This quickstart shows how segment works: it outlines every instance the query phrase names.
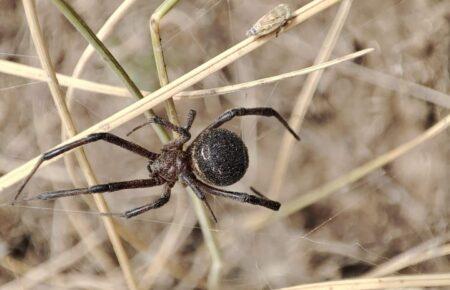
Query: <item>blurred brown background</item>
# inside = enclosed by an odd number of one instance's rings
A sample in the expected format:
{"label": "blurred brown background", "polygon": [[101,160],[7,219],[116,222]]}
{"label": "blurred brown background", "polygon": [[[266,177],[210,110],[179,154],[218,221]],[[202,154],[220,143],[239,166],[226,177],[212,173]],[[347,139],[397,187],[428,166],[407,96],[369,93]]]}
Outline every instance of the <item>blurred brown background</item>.
{"label": "blurred brown background", "polygon": [[[446,0],[370,1],[354,1],[349,15],[333,54],[333,58],[372,46],[377,51],[362,58],[327,69],[322,77],[300,132],[303,141],[295,145],[279,200],[283,204],[414,138],[448,114],[448,109],[425,100],[432,97],[449,98],[449,39],[450,5]],[[449,239],[450,169],[449,130],[379,170],[337,192],[330,197],[258,231],[250,231],[242,225],[267,209],[212,197],[211,203],[220,221],[215,227],[224,263],[223,289],[266,289],[357,276],[422,243],[438,243]],[[161,22],[162,41],[170,79],[175,79],[245,38],[245,33],[258,18],[280,2],[276,1],[197,0],[180,2]],[[144,244],[145,250],[125,245],[136,269],[146,269],[151,265],[171,227],[178,227],[179,233],[167,264],[162,266],[154,282],[154,289],[204,289],[210,261],[190,200],[178,184],[167,206],[134,219],[117,221]],[[59,202],[30,202],[33,208],[4,206],[0,208],[0,255],[0,284],[5,284],[76,245],[81,240],[67,218],[86,219],[90,227],[104,234],[100,219],[79,199],[72,199],[83,211],[79,213],[64,210]],[[0,73],[0,176],[61,142],[60,121],[46,83]],[[337,4],[197,84],[194,89],[215,87],[253,80],[299,69],[311,65],[337,11]],[[148,19],[160,1],[137,1],[105,43],[141,89],[154,90],[159,87],[148,30]],[[272,106],[288,119],[305,78],[299,77],[233,94],[175,102],[182,121],[189,109],[197,109],[198,117],[193,127],[194,135],[226,109],[238,106]],[[252,117],[233,122],[227,127],[241,134],[249,147],[251,164],[245,177],[230,189],[247,191],[250,184],[271,196],[268,192],[283,130],[275,120]],[[34,289],[124,289],[125,285],[109,242],[104,236],[100,247],[107,255],[100,262],[88,252]],[[57,72],[69,75],[86,45],[82,37],[48,1],[36,1],[41,23]],[[0,0],[0,55],[2,59],[40,67],[20,1]],[[108,144],[100,143],[85,147],[96,174],[101,182],[124,180],[147,176],[146,161]],[[76,90],[72,113],[79,132],[130,104],[135,100]],[[27,188],[28,194],[73,187],[62,160],[39,171]],[[95,32],[122,1],[81,1],[69,1]],[[137,206],[157,197],[161,188],[105,194],[112,211],[117,212]],[[82,78],[109,84],[122,85],[113,73],[96,54],[85,68]],[[448,257],[443,256],[403,269],[402,274],[446,272],[450,270]],[[161,145],[153,132],[144,130],[131,139],[155,152]],[[122,137],[145,118],[139,117],[112,132]],[[1,200],[5,203],[11,200],[17,186],[1,191]],[[298,8],[309,1],[285,1],[292,8]],[[163,105],[154,109],[160,115],[165,117]]]}

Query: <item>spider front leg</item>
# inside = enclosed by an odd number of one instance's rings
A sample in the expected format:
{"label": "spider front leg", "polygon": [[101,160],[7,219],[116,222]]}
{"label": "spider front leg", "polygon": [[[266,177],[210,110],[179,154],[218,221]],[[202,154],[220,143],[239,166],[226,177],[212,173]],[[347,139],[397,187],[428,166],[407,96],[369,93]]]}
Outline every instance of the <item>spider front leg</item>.
{"label": "spider front leg", "polygon": [[181,146],[189,140],[191,136],[189,131],[191,127],[196,115],[196,111],[190,110],[188,114],[187,123],[185,127],[178,126],[158,116],[151,117],[148,121],[136,127],[127,134],[127,136],[131,135],[134,132],[144,127],[153,123],[158,124],[168,129],[177,133],[179,137],[164,145],[165,148],[172,148]]}
{"label": "spider front leg", "polygon": [[83,138],[51,150],[43,154],[34,167],[25,179],[14,198],[13,205],[25,187],[28,182],[43,162],[51,159],[75,148],[91,143],[101,140],[105,141],[123,148],[146,158],[150,160],[155,160],[158,156],[158,154],[151,152],[144,148],[132,142],[131,142],[112,134],[104,132],[99,133],[94,133],[87,136]]}
{"label": "spider front leg", "polygon": [[283,117],[276,111],[272,108],[268,107],[257,107],[255,108],[237,108],[231,109],[225,112],[215,120],[212,124],[207,127],[204,131],[209,130],[207,129],[217,128],[229,121],[235,117],[241,116],[256,115],[268,117],[273,117],[277,118],[279,122],[281,122],[286,129],[298,140],[300,140],[299,136],[298,136]]}

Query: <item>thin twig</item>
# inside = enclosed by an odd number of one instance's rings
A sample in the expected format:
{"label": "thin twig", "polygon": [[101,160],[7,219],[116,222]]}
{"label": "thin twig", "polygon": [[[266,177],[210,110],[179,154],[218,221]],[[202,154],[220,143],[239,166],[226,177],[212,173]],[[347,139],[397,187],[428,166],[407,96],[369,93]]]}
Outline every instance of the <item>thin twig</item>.
{"label": "thin twig", "polygon": [[[41,64],[49,77],[48,85],[61,119],[69,136],[73,136],[77,134],[74,124],[66,105],[61,88],[58,83],[54,69],[49,56],[48,50],[45,44],[38,20],[34,2],[33,0],[23,0],[24,8],[31,33]],[[115,252],[118,259],[128,285],[130,289],[137,289],[136,283],[132,274],[131,268],[128,257],[125,251],[116,231],[111,217],[103,216],[102,219]],[[82,147],[75,151],[79,164],[84,170],[85,176],[90,186],[97,184],[95,177],[88,161],[82,149]],[[94,199],[100,212],[109,212],[108,207],[102,195],[95,193]]]}

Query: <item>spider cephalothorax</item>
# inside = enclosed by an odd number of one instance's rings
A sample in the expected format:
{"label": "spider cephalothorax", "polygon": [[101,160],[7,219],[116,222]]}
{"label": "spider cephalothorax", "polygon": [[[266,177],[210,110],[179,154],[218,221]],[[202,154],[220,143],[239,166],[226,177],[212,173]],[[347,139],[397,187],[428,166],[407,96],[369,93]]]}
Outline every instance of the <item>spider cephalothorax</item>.
{"label": "spider cephalothorax", "polygon": [[160,198],[155,201],[140,207],[126,211],[120,216],[128,218],[138,215],[151,209],[157,208],[167,203],[170,197],[171,189],[178,180],[193,190],[197,197],[203,200],[215,218],[206,200],[207,193],[225,197],[275,210],[279,209],[280,203],[269,199],[252,189],[256,195],[219,189],[212,186],[224,186],[233,184],[242,178],[248,167],[248,153],[245,145],[239,136],[228,130],[219,127],[226,122],[237,116],[255,115],[276,117],[291,133],[298,141],[299,138],[282,117],[273,108],[237,108],[226,111],[198,135],[185,151],[182,146],[190,140],[191,136],[189,131],[195,117],[195,110],[190,110],[185,127],[177,126],[159,117],[153,117],[147,122],[133,129],[129,134],[151,123],[156,123],[177,133],[178,137],[163,146],[159,154],[151,152],[136,144],[109,133],[95,133],[81,139],[44,153],[35,167],[27,177],[16,195],[15,201],[33,174],[43,162],[80,146],[100,140],[112,143],[148,159],[149,178],[120,182],[96,185],[91,187],[42,193],[28,200],[40,199],[45,200],[68,196],[116,191],[125,189],[150,187],[164,184],[164,189]]}

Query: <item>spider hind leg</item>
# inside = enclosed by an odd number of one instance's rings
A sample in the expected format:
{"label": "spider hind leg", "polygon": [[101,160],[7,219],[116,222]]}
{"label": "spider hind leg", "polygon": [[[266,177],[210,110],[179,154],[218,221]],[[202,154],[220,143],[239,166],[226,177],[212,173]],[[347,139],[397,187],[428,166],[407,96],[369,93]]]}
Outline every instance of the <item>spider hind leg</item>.
{"label": "spider hind leg", "polygon": [[127,218],[127,219],[144,213],[152,209],[155,209],[161,207],[167,203],[169,201],[171,193],[171,187],[167,183],[164,188],[163,195],[162,193],[161,197],[154,201],[148,204],[129,210],[128,210],[123,213],[119,215],[122,217]]}
{"label": "spider hind leg", "polygon": [[193,176],[185,174],[183,174],[180,176],[183,180],[193,191],[199,199],[203,201],[205,205],[208,209],[211,215],[216,223],[218,222],[217,218],[208,202],[204,193],[201,189],[197,184],[198,180]]}
{"label": "spider hind leg", "polygon": [[247,194],[248,193],[230,191],[219,189],[208,185],[200,181],[197,181],[200,187],[205,191],[214,195],[220,196],[236,200],[241,202],[246,203],[262,206],[275,211],[278,211],[281,205],[279,202],[269,199],[263,196],[259,196]]}

